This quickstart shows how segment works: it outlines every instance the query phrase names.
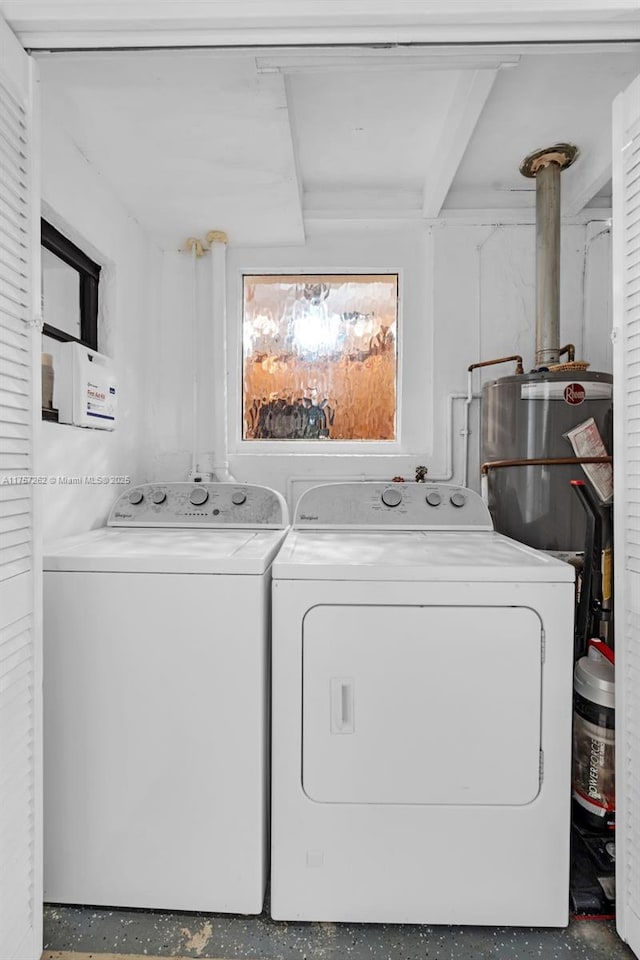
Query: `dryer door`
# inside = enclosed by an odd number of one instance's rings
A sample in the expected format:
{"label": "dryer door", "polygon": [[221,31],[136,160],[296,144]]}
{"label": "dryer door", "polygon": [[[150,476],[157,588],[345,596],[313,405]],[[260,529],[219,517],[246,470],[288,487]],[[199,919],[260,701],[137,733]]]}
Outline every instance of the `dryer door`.
{"label": "dryer door", "polygon": [[516,805],[530,803],[539,792],[542,664],[541,621],[535,612],[526,607],[461,607],[320,605],[307,612],[303,628],[303,788],[311,800],[330,803],[480,804]]}

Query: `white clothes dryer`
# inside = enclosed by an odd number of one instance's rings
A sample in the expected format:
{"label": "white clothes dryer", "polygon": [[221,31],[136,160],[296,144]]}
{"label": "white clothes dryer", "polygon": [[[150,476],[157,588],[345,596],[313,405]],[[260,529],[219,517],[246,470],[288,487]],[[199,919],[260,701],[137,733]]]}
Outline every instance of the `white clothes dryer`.
{"label": "white clothes dryer", "polygon": [[325,485],[309,489],[298,502],[294,524],[273,564],[272,713],[272,840],[271,913],[275,919],[294,920],[562,926],[568,922],[571,727],[574,572],[570,565],[495,533],[487,507],[475,492],[446,484],[389,484],[368,482]]}
{"label": "white clothes dryer", "polygon": [[45,899],[54,902],[203,911],[261,913],[267,876],[268,740],[268,684],[271,562],[283,538],[288,521],[286,503],[277,492],[258,486],[228,483],[163,483],[138,486],[115,501],[106,527],[53,543],[44,549],[44,777]]}

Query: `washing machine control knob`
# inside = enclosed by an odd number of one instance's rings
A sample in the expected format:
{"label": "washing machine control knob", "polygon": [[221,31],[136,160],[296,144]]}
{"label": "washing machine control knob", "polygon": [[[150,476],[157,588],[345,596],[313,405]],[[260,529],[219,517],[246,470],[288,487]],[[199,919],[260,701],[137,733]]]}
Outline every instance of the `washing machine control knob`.
{"label": "washing machine control knob", "polygon": [[133,505],[137,505],[141,503],[144,498],[142,491],[138,490],[134,490],[129,493],[128,500]]}
{"label": "washing machine control knob", "polygon": [[166,492],[163,490],[155,490],[153,493],[151,498],[154,504],[158,505],[163,503],[166,499]]}
{"label": "washing machine control knob", "polygon": [[433,491],[426,495],[426,500],[427,504],[433,507],[436,507],[440,505],[442,500],[441,495],[438,491]]}
{"label": "washing machine control knob", "polygon": [[397,507],[402,501],[402,492],[398,489],[394,487],[390,487],[383,491],[381,497],[383,503],[389,507]]}
{"label": "washing machine control knob", "polygon": [[240,491],[234,491],[231,498],[233,505],[241,505],[245,503],[247,499],[246,491],[238,490]]}
{"label": "washing machine control knob", "polygon": [[463,493],[459,492],[455,492],[450,496],[450,501],[453,506],[459,508],[464,506],[466,502],[466,497]]}
{"label": "washing machine control knob", "polygon": [[207,489],[203,487],[195,487],[190,494],[190,503],[195,506],[203,505],[207,500],[209,495]]}

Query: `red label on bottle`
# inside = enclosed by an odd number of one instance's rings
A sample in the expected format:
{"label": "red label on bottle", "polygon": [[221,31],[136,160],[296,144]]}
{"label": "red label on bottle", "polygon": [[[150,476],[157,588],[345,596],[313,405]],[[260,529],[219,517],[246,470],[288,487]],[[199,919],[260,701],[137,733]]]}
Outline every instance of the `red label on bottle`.
{"label": "red label on bottle", "polygon": [[564,399],[566,403],[573,405],[581,404],[586,399],[586,391],[583,385],[579,383],[571,383],[566,386],[564,390]]}

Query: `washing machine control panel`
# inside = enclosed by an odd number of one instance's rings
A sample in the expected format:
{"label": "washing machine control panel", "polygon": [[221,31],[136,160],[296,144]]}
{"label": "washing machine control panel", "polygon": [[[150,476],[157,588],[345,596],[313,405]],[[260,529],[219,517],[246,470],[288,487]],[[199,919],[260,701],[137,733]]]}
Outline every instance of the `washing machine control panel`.
{"label": "washing machine control panel", "polygon": [[288,525],[288,511],[283,497],[272,489],[254,484],[170,482],[141,484],[122,494],[114,504],[108,519],[108,526],[191,527],[218,527],[282,529]]}
{"label": "washing machine control panel", "polygon": [[362,529],[371,528],[459,530],[493,530],[493,525],[487,505],[475,491],[452,484],[428,483],[345,482],[325,484],[313,487],[302,494],[295,510],[294,526],[298,528],[325,528]]}

